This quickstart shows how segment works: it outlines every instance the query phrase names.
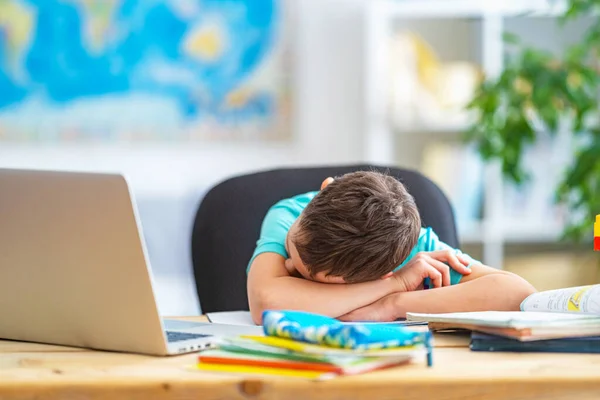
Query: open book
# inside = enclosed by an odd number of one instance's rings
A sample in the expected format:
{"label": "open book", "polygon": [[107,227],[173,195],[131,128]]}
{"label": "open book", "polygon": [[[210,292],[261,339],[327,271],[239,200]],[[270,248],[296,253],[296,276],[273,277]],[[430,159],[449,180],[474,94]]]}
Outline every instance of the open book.
{"label": "open book", "polygon": [[434,314],[407,313],[407,321],[427,321],[431,330],[463,329],[518,339],[523,341],[588,336],[600,336],[600,285],[587,286],[546,291],[532,294],[521,303],[521,311],[509,312],[492,311],[488,312],[470,312]]}
{"label": "open book", "polygon": [[600,284],[594,285],[584,286],[546,291],[535,293],[529,296],[522,302],[520,307],[522,311],[533,311],[567,313],[579,313],[596,315],[600,316]]}

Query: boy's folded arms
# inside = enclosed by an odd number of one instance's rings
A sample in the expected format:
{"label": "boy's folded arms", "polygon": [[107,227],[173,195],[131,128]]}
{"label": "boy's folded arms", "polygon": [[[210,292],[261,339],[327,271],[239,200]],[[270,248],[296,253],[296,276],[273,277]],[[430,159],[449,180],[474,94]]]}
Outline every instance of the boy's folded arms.
{"label": "boy's folded arms", "polygon": [[429,313],[435,313],[481,311],[519,311],[519,307],[524,298],[535,292],[535,288],[526,281],[515,274],[497,270],[480,264],[472,266],[472,274],[458,285],[426,290],[407,292],[396,292],[386,296],[369,305],[357,309],[338,318],[344,321],[374,321],[385,322],[407,317],[406,312]]}

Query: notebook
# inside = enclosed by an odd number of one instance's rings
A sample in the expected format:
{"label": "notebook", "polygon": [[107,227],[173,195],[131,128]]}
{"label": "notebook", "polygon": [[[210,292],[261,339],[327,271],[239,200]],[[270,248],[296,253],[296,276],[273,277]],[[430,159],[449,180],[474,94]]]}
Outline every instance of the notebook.
{"label": "notebook", "polygon": [[477,332],[473,332],[471,338],[470,349],[474,351],[503,352],[538,352],[561,353],[600,353],[600,336],[542,340],[525,342],[514,339],[491,335]]}
{"label": "notebook", "polygon": [[391,326],[376,324],[350,326],[328,316],[288,310],[289,311],[265,311],[263,318],[265,335],[251,336],[223,337],[218,340],[216,348],[202,351],[199,356],[195,368],[207,371],[245,375],[268,375],[321,381],[344,375],[354,375],[405,364],[420,356],[427,360],[427,365],[432,366],[431,334],[426,331],[415,331],[396,324]]}
{"label": "notebook", "polygon": [[386,349],[357,351],[352,349],[335,348],[299,342],[293,340],[274,337],[250,336],[221,338],[217,348],[203,351],[199,354],[196,368],[204,371],[230,373],[241,375],[265,375],[305,379],[319,381],[331,379],[340,376],[355,375],[406,364],[417,358],[426,356],[428,352],[423,344]]}
{"label": "notebook", "polygon": [[414,354],[408,352],[391,357],[330,357],[308,360],[300,356],[296,356],[292,353],[278,354],[247,350],[234,352],[217,349],[202,352],[197,359],[204,364],[224,366],[241,366],[257,368],[274,368],[280,370],[312,371],[340,375],[356,375],[402,364],[410,361]]}

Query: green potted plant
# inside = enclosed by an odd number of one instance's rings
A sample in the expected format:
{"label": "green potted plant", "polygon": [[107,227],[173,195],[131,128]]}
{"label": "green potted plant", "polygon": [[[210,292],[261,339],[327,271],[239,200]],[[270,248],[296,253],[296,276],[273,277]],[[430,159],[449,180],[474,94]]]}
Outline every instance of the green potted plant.
{"label": "green potted plant", "polygon": [[[486,78],[480,84],[468,109],[474,113],[474,120],[464,136],[467,142],[474,143],[484,161],[500,161],[503,175],[509,182],[520,185],[528,180],[529,176],[523,165],[523,156],[526,149],[534,144],[543,135],[555,135],[562,129],[567,129],[573,136],[577,147],[574,155],[555,191],[555,200],[569,211],[569,221],[563,233],[563,238],[572,240],[590,239],[595,215],[600,213],[600,121],[597,116],[600,109],[600,21],[591,25],[580,42],[567,48],[563,55],[556,55],[544,50],[524,45],[515,34],[505,33],[504,40],[511,50],[505,60],[505,68],[499,76]],[[599,16],[600,0],[568,0],[565,13],[558,17],[560,25],[584,16]]]}

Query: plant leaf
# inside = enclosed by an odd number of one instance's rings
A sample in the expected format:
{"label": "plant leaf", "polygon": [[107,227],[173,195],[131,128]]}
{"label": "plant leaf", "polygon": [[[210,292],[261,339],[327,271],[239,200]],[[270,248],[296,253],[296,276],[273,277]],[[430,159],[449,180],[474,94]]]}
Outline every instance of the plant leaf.
{"label": "plant leaf", "polygon": [[510,44],[517,45],[521,43],[519,36],[511,32],[504,32],[503,35],[503,41],[508,44]]}

